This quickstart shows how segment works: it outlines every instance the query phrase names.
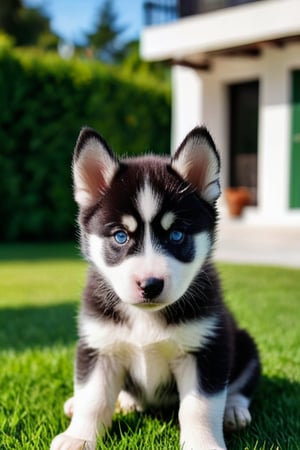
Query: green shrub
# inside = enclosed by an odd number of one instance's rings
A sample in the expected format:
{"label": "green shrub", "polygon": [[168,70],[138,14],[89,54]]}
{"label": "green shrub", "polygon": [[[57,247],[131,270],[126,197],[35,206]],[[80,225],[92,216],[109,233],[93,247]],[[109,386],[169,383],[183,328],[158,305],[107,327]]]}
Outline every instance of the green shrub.
{"label": "green shrub", "polygon": [[170,118],[170,96],[167,88],[155,86],[153,82],[142,83],[137,80],[130,80],[113,68],[100,65],[99,63],[78,60],[64,61],[55,55],[32,52],[0,49],[0,102],[1,106],[0,119],[0,171],[1,175],[0,190],[0,240],[32,240],[65,239],[73,236],[76,210],[72,194],[72,184],[70,171],[73,148],[80,128],[84,125],[92,126],[103,135],[117,153],[131,155],[146,151],[169,152]]}

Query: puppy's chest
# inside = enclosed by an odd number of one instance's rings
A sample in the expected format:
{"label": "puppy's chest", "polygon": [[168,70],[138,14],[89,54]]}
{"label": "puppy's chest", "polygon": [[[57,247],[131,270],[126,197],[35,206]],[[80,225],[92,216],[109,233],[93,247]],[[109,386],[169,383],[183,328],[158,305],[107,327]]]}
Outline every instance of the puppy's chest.
{"label": "puppy's chest", "polygon": [[90,318],[82,322],[81,332],[88,346],[97,350],[102,354],[114,358],[126,372],[127,376],[128,390],[143,398],[146,404],[154,404],[161,399],[162,391],[166,392],[174,386],[174,370],[177,364],[189,353],[201,349],[214,336],[217,322],[216,316],[193,321],[184,324],[171,326],[164,326],[151,317],[142,315],[128,324],[119,325]]}
{"label": "puppy's chest", "polygon": [[129,347],[127,351],[127,375],[125,389],[132,393],[140,400],[141,404],[148,405],[155,405],[163,402],[162,394],[167,392],[170,397],[170,391],[173,390],[174,384],[173,367],[175,360],[183,354],[179,348],[172,343],[166,341],[146,346],[141,346]]}
{"label": "puppy's chest", "polygon": [[[143,317],[139,320],[136,320],[128,324],[117,325],[109,322],[100,321],[90,318],[83,322],[81,328],[81,333],[89,347],[99,350],[101,354],[110,355],[121,361],[124,366],[129,367],[134,365],[145,366],[145,370],[148,370],[146,366],[163,361],[169,364],[173,360],[179,357],[189,350],[189,345],[191,330],[183,330],[178,327],[164,327],[149,319],[145,321]],[[198,340],[194,335],[193,340]]]}
{"label": "puppy's chest", "polygon": [[154,317],[142,314],[138,317],[137,313],[133,320],[128,323],[122,324],[116,324],[111,321],[101,320],[91,317],[83,317],[80,326],[80,333],[86,343],[91,348],[99,351],[103,354],[108,354],[121,357],[126,361],[126,359],[133,359],[137,356],[148,359],[156,356],[162,359],[173,360],[187,353],[196,351],[204,346],[215,336],[218,320],[218,316],[212,316],[174,325],[169,325],[163,324]]}
{"label": "puppy's chest", "polygon": [[183,346],[178,343],[174,338],[170,332],[160,333],[157,330],[144,328],[143,332],[138,330],[131,333],[130,340],[120,342],[114,348],[115,353],[122,362],[126,370],[125,384],[124,389],[129,392],[135,397],[142,408],[154,407],[173,404],[177,399],[174,376],[174,367],[177,361],[184,357],[185,353]]}

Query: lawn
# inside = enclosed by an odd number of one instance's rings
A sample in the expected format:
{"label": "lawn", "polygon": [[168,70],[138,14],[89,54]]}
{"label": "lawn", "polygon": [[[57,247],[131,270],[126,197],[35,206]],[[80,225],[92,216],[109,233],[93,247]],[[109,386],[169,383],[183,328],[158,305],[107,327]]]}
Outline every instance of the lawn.
{"label": "lawn", "polygon": [[[76,339],[76,317],[87,265],[80,259],[78,250],[74,244],[22,245],[0,245],[0,450],[47,449],[53,436],[66,428],[68,420],[62,413],[63,402],[72,392],[73,357]],[[300,325],[299,312],[300,290],[300,271],[273,267],[219,265],[228,304],[242,325],[248,328],[255,337],[261,354],[263,365],[263,376],[252,406],[253,423],[246,432],[237,433],[227,438],[228,448],[232,450],[300,450]],[[178,450],[178,427],[176,416],[165,418],[149,415],[131,414],[127,416],[115,415],[112,431],[104,442],[99,444],[99,449],[119,449]]]}

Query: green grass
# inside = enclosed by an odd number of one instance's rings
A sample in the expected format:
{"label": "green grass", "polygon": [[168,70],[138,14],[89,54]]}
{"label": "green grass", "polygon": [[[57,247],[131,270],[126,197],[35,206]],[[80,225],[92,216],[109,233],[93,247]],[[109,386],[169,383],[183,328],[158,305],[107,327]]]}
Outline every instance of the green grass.
{"label": "green grass", "polygon": [[[80,259],[76,247],[70,244],[26,245],[0,245],[0,450],[47,449],[53,436],[65,429],[69,421],[62,413],[63,402],[72,392],[73,358],[76,339],[76,316],[87,265]],[[263,364],[263,375],[252,406],[253,423],[246,432],[237,433],[226,439],[230,450],[300,450],[300,328],[299,311],[300,289],[300,270],[253,266],[239,266],[223,264],[219,266],[228,304],[242,325],[248,328],[255,337],[259,347]],[[166,418],[132,413],[126,416],[116,415],[111,432],[104,442],[99,444],[99,449],[119,449],[178,450],[178,426],[176,416]]]}

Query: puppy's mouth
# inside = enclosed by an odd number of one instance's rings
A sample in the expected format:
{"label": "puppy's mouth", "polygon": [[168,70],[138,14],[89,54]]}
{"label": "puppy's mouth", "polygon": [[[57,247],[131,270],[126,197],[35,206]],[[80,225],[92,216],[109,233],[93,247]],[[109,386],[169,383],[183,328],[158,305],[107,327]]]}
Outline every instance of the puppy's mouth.
{"label": "puppy's mouth", "polygon": [[139,308],[139,309],[148,310],[152,310],[152,311],[161,309],[165,307],[166,306],[164,303],[158,302],[149,301],[145,300],[146,301],[135,303],[132,305]]}

